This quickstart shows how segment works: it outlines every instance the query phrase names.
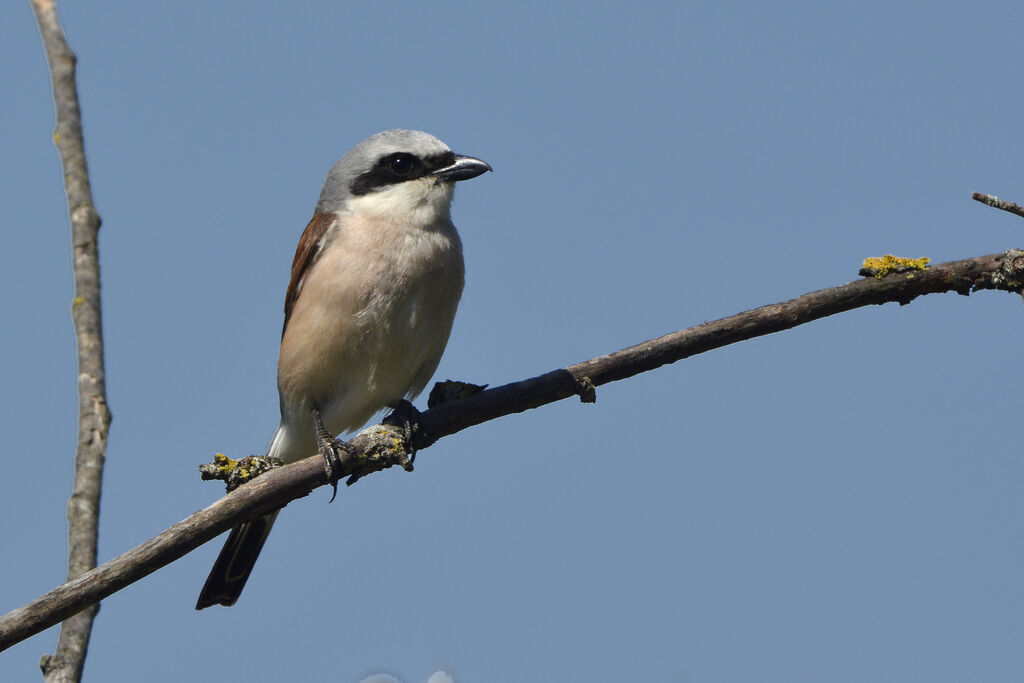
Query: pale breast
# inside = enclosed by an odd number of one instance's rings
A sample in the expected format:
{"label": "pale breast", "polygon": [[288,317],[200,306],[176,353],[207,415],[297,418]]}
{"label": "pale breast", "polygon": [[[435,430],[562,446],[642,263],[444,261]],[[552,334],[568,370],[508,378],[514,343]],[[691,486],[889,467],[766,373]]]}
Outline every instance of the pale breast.
{"label": "pale breast", "polygon": [[450,222],[430,231],[380,222],[374,225],[340,227],[306,277],[282,341],[278,380],[283,402],[303,411],[319,406],[329,429],[336,433],[357,428],[385,405],[420,392],[436,369],[448,339],[463,287],[464,269],[459,238]]}

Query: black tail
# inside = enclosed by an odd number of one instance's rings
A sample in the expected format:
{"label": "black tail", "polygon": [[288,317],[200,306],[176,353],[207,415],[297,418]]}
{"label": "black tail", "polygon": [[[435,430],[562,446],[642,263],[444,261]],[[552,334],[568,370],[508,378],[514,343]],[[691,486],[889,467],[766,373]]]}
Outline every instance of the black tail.
{"label": "black tail", "polygon": [[246,583],[276,518],[279,510],[259,518],[248,521],[232,529],[204,585],[197,602],[196,609],[200,610],[215,604],[230,606],[236,602]]}

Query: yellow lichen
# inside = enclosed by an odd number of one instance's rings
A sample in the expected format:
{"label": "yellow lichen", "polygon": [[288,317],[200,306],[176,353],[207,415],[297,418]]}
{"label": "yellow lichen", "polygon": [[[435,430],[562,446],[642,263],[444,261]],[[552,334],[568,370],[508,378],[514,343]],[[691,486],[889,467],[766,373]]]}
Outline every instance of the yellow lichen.
{"label": "yellow lichen", "polygon": [[891,273],[922,270],[926,269],[930,260],[927,256],[915,259],[894,256],[889,253],[882,257],[871,257],[864,259],[860,272],[862,276],[873,276],[880,279]]}
{"label": "yellow lichen", "polygon": [[229,492],[269,470],[284,464],[279,459],[255,455],[247,456],[238,460],[232,459],[221,453],[215,453],[212,463],[199,465],[201,478],[205,480],[219,480],[224,481]]}
{"label": "yellow lichen", "polygon": [[216,453],[214,456],[214,463],[219,471],[223,472],[226,475],[239,466],[239,461],[234,460],[221,453]]}

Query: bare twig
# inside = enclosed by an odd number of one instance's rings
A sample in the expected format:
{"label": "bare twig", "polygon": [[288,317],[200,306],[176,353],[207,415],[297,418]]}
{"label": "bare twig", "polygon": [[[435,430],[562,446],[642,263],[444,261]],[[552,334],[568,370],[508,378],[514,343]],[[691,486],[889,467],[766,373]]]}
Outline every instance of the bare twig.
{"label": "bare twig", "polygon": [[[1002,253],[940,264],[923,270],[864,279],[702,324],[558,370],[441,404],[421,414],[422,431],[413,445],[422,450],[440,438],[480,423],[573,396],[592,401],[595,386],[626,378],[719,347],[787,329],[840,312],[887,302],[906,304],[921,295],[951,291],[963,294],[988,289],[1020,293],[1024,287],[1024,252],[1015,249]],[[329,482],[319,455],[273,470],[127,553],[0,618],[0,651],[34,634],[173,561],[240,522],[276,508]],[[396,464],[412,469],[401,450],[386,450],[395,440],[381,437],[374,427],[350,441],[356,451],[376,453],[347,458],[341,474],[361,476]]]}
{"label": "bare twig", "polygon": [[979,192],[973,192],[971,197],[975,200],[996,208],[1012,213],[1018,216],[1024,217],[1024,207],[1012,202],[1001,199],[997,197]]}
{"label": "bare twig", "polygon": [[[76,58],[66,41],[53,0],[31,0],[49,63],[57,120],[54,138],[62,162],[71,227],[75,289],[72,310],[77,340],[78,362],[79,430],[73,490],[67,506],[69,529],[68,579],[72,580],[96,566],[98,521],[103,466],[110,416],[106,399],[100,300],[100,278],[97,241],[100,219],[94,207],[88,174],[76,82]],[[99,606],[94,603],[64,621],[55,655],[42,657],[41,665],[46,681],[80,681],[93,622]]]}

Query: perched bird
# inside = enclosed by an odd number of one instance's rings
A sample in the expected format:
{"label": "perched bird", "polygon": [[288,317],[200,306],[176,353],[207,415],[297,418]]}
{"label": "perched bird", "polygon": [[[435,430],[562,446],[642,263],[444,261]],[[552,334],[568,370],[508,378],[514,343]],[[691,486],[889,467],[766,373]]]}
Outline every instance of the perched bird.
{"label": "perched bird", "polygon": [[[267,455],[289,463],[318,453],[315,413],[332,435],[360,428],[375,412],[418,394],[431,378],[446,346],[463,288],[464,266],[461,241],[449,214],[456,182],[476,177],[492,169],[482,160],[453,153],[444,143],[429,134],[411,130],[388,130],[367,138],[344,155],[328,172],[313,216],[302,235],[295,254],[285,300],[285,314],[278,368],[281,421],[271,440]],[[230,606],[236,602],[277,516],[277,511],[233,528],[198,598],[197,610],[216,604]]]}

